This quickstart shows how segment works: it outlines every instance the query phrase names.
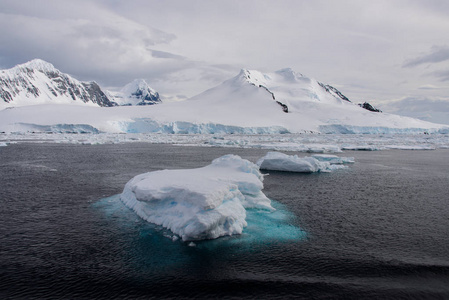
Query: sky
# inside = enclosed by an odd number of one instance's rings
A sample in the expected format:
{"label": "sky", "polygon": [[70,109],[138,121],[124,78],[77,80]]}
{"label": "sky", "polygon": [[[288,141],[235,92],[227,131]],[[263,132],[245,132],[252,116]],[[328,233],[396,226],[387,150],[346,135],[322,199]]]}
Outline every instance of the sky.
{"label": "sky", "polygon": [[297,72],[334,86],[355,103],[367,101],[386,112],[399,113],[449,125],[449,0],[379,0],[373,1],[351,0],[131,0],[124,1],[112,0],[0,0],[0,69],[6,69],[38,57],[48,61],[61,71],[81,80],[94,80],[107,89],[117,89],[137,78],[143,78],[156,90],[168,99],[183,99],[193,96],[238,74],[241,68],[270,72],[289,67]]}

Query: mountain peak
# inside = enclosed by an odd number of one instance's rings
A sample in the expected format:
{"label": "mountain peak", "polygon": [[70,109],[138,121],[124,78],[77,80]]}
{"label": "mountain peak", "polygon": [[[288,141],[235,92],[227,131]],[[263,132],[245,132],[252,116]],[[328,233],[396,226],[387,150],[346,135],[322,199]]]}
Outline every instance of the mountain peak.
{"label": "mountain peak", "polygon": [[295,80],[299,77],[303,77],[304,76],[300,73],[296,73],[293,69],[289,68],[285,68],[274,72],[277,74],[281,76],[288,81],[297,81]]}
{"label": "mountain peak", "polygon": [[148,105],[157,104],[161,102],[159,94],[153,89],[149,85],[144,79],[136,79],[126,85],[118,92],[113,92],[109,94],[113,97],[114,102],[120,105]]}
{"label": "mountain peak", "polygon": [[41,59],[34,59],[30,61],[23,64],[17,65],[16,68],[28,68],[38,70],[44,72],[56,72],[58,71],[52,64]]}
{"label": "mountain peak", "polygon": [[132,94],[138,91],[150,91],[151,93],[155,93],[155,92],[144,79],[136,79],[124,86],[121,90],[122,93],[131,95]]}
{"label": "mountain peak", "polygon": [[265,86],[267,81],[271,79],[270,76],[266,75],[259,71],[255,70],[241,69],[240,74],[235,77],[238,81],[243,82],[249,83],[256,86],[261,86],[259,85]]}
{"label": "mountain peak", "polygon": [[285,68],[272,73],[263,73],[256,70],[242,69],[237,77],[239,79],[254,85],[258,86],[263,85],[261,86],[265,86],[271,81],[276,80],[275,77],[276,77],[285,82],[289,82],[291,83],[296,82],[300,79],[304,79],[304,75],[300,73],[295,72],[292,68]]}
{"label": "mountain peak", "polygon": [[114,105],[95,82],[81,82],[68,75],[61,72],[50,63],[40,59],[35,59],[23,64],[20,64],[8,70],[2,70],[0,73],[0,107],[11,106],[20,106],[51,103],[69,104],[71,103],[104,106],[112,106]]}
{"label": "mountain peak", "polygon": [[[312,105],[309,103],[317,103],[337,105],[351,101],[335,88],[321,83],[300,73],[297,73],[290,68],[285,68],[275,72],[265,73],[255,70],[241,69],[240,73],[235,77],[228,80],[223,83],[224,87],[221,91],[232,90],[236,95],[241,91],[243,101],[248,98],[251,93],[257,98],[264,97],[273,100],[281,106],[284,112],[294,112],[302,111],[304,105]],[[253,88],[249,89],[249,85],[259,89],[259,91]],[[220,86],[214,90],[218,91]]]}

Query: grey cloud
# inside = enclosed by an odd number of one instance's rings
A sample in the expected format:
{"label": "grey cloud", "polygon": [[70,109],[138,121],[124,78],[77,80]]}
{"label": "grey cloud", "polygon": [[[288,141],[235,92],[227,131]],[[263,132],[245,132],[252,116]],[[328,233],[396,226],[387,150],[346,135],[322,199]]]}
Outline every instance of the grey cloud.
{"label": "grey cloud", "polygon": [[431,73],[431,75],[433,75],[438,78],[441,80],[439,81],[449,81],[449,70],[439,70],[441,71],[436,71]]}
{"label": "grey cloud", "polygon": [[449,98],[445,99],[435,99],[428,97],[407,97],[398,101],[394,101],[378,105],[381,110],[383,111],[416,118],[431,122],[445,124],[449,124]]}
{"label": "grey cloud", "polygon": [[238,66],[229,64],[211,64],[210,66],[211,68],[215,68],[219,70],[230,72],[236,72],[236,70],[243,68]]}
{"label": "grey cloud", "polygon": [[66,11],[66,18],[54,18],[46,16],[31,16],[15,12],[7,13],[0,13],[0,62],[5,69],[35,58],[40,58],[48,61],[64,72],[68,73],[81,80],[93,80],[108,86],[116,85],[120,86],[138,77],[145,78],[159,74],[170,73],[187,67],[191,67],[194,63],[182,59],[182,57],[168,52],[157,51],[153,52],[148,51],[146,47],[169,43],[177,37],[172,34],[140,24],[105,10],[98,10],[94,18],[88,15],[78,16],[75,11],[71,14]]}
{"label": "grey cloud", "polygon": [[[409,92],[410,88],[423,85],[422,78],[416,79],[415,69],[407,68],[397,70],[397,64],[410,49],[417,49],[425,38],[428,45],[439,45],[446,40],[449,24],[446,12],[449,8],[448,0],[400,0],[394,1],[382,0],[369,2],[352,0],[333,1],[329,0],[305,1],[290,0],[270,1],[248,0],[210,1],[204,0],[186,1],[182,0],[160,1],[136,0],[130,1],[108,0],[0,0],[0,66],[7,68],[34,58],[42,58],[52,63],[62,71],[82,80],[95,80],[102,85],[119,87],[135,78],[145,78],[156,89],[162,93],[193,95],[236,75],[241,67],[269,71],[287,67],[330,84],[339,83],[344,85],[343,93],[354,101],[397,98]],[[403,63],[410,66],[428,61],[435,62],[448,57],[438,58],[438,53],[449,51],[447,47],[434,48]],[[434,74],[428,84],[435,84],[438,79],[448,80],[442,71]],[[418,90],[413,91],[440,96],[445,90]],[[410,83],[398,85],[399,78]]]}
{"label": "grey cloud", "polygon": [[403,65],[404,68],[413,67],[421,64],[430,63],[435,63],[442,62],[448,60],[449,60],[449,47],[447,46],[433,46],[430,53],[426,54],[424,54],[415,58],[407,60]]}
{"label": "grey cloud", "polygon": [[174,54],[168,52],[155,50],[149,49],[147,50],[151,51],[152,57],[157,58],[175,59],[178,60],[185,60],[186,58],[182,56]]}
{"label": "grey cloud", "polygon": [[420,86],[422,87],[418,87],[418,89],[423,90],[435,90],[440,89],[440,87],[432,86]]}

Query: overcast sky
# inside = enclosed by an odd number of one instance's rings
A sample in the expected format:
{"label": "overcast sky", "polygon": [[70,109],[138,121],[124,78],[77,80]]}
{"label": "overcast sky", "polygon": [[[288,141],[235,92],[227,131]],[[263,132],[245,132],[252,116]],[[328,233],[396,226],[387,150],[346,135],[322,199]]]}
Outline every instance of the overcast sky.
{"label": "overcast sky", "polygon": [[238,74],[241,68],[255,69],[267,72],[289,67],[300,73],[336,87],[354,102],[368,101],[376,105],[394,110],[405,103],[420,103],[426,110],[433,110],[431,103],[439,103],[433,107],[439,111],[449,103],[449,0],[424,0],[409,1],[403,0],[374,1],[318,0],[253,0],[163,0],[100,0],[96,1],[70,0],[0,0],[0,68],[8,68],[38,57],[52,63],[63,72],[68,73],[81,80],[94,80],[106,88],[120,87],[136,78],[144,78],[154,89],[167,96],[192,96]]}

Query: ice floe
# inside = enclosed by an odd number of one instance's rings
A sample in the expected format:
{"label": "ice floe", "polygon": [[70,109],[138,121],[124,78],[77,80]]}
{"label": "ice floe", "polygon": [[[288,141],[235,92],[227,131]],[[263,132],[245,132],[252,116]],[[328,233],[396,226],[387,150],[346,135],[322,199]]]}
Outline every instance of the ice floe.
{"label": "ice floe", "polygon": [[313,153],[337,153],[348,150],[357,151],[374,151],[395,149],[408,150],[422,150],[445,149],[449,148],[449,134],[315,134],[311,133],[303,134],[176,134],[154,133],[128,133],[124,134],[114,133],[88,133],[87,128],[76,127],[78,128],[64,128],[68,130],[57,133],[24,133],[20,132],[14,133],[0,133],[0,141],[9,144],[17,142],[46,142],[93,145],[102,144],[116,144],[142,142],[149,143],[209,147],[248,148],[276,151],[289,151]]}
{"label": "ice floe", "polygon": [[345,168],[344,163],[354,163],[354,158],[339,158],[338,156],[328,155],[315,155],[311,157],[299,157],[296,155],[289,155],[278,152],[270,152],[258,160],[257,163],[261,170],[283,171],[290,172],[310,173],[319,172],[329,172],[336,169]]}
{"label": "ice floe", "polygon": [[169,229],[185,241],[212,239],[227,235],[241,234],[246,224],[246,208],[255,208],[267,211],[273,211],[270,201],[262,191],[263,187],[263,176],[259,171],[258,166],[235,155],[226,155],[216,159],[209,165],[203,168],[184,170],[162,170],[139,175],[130,180],[126,185],[121,196],[123,203],[137,213],[141,218]]}

